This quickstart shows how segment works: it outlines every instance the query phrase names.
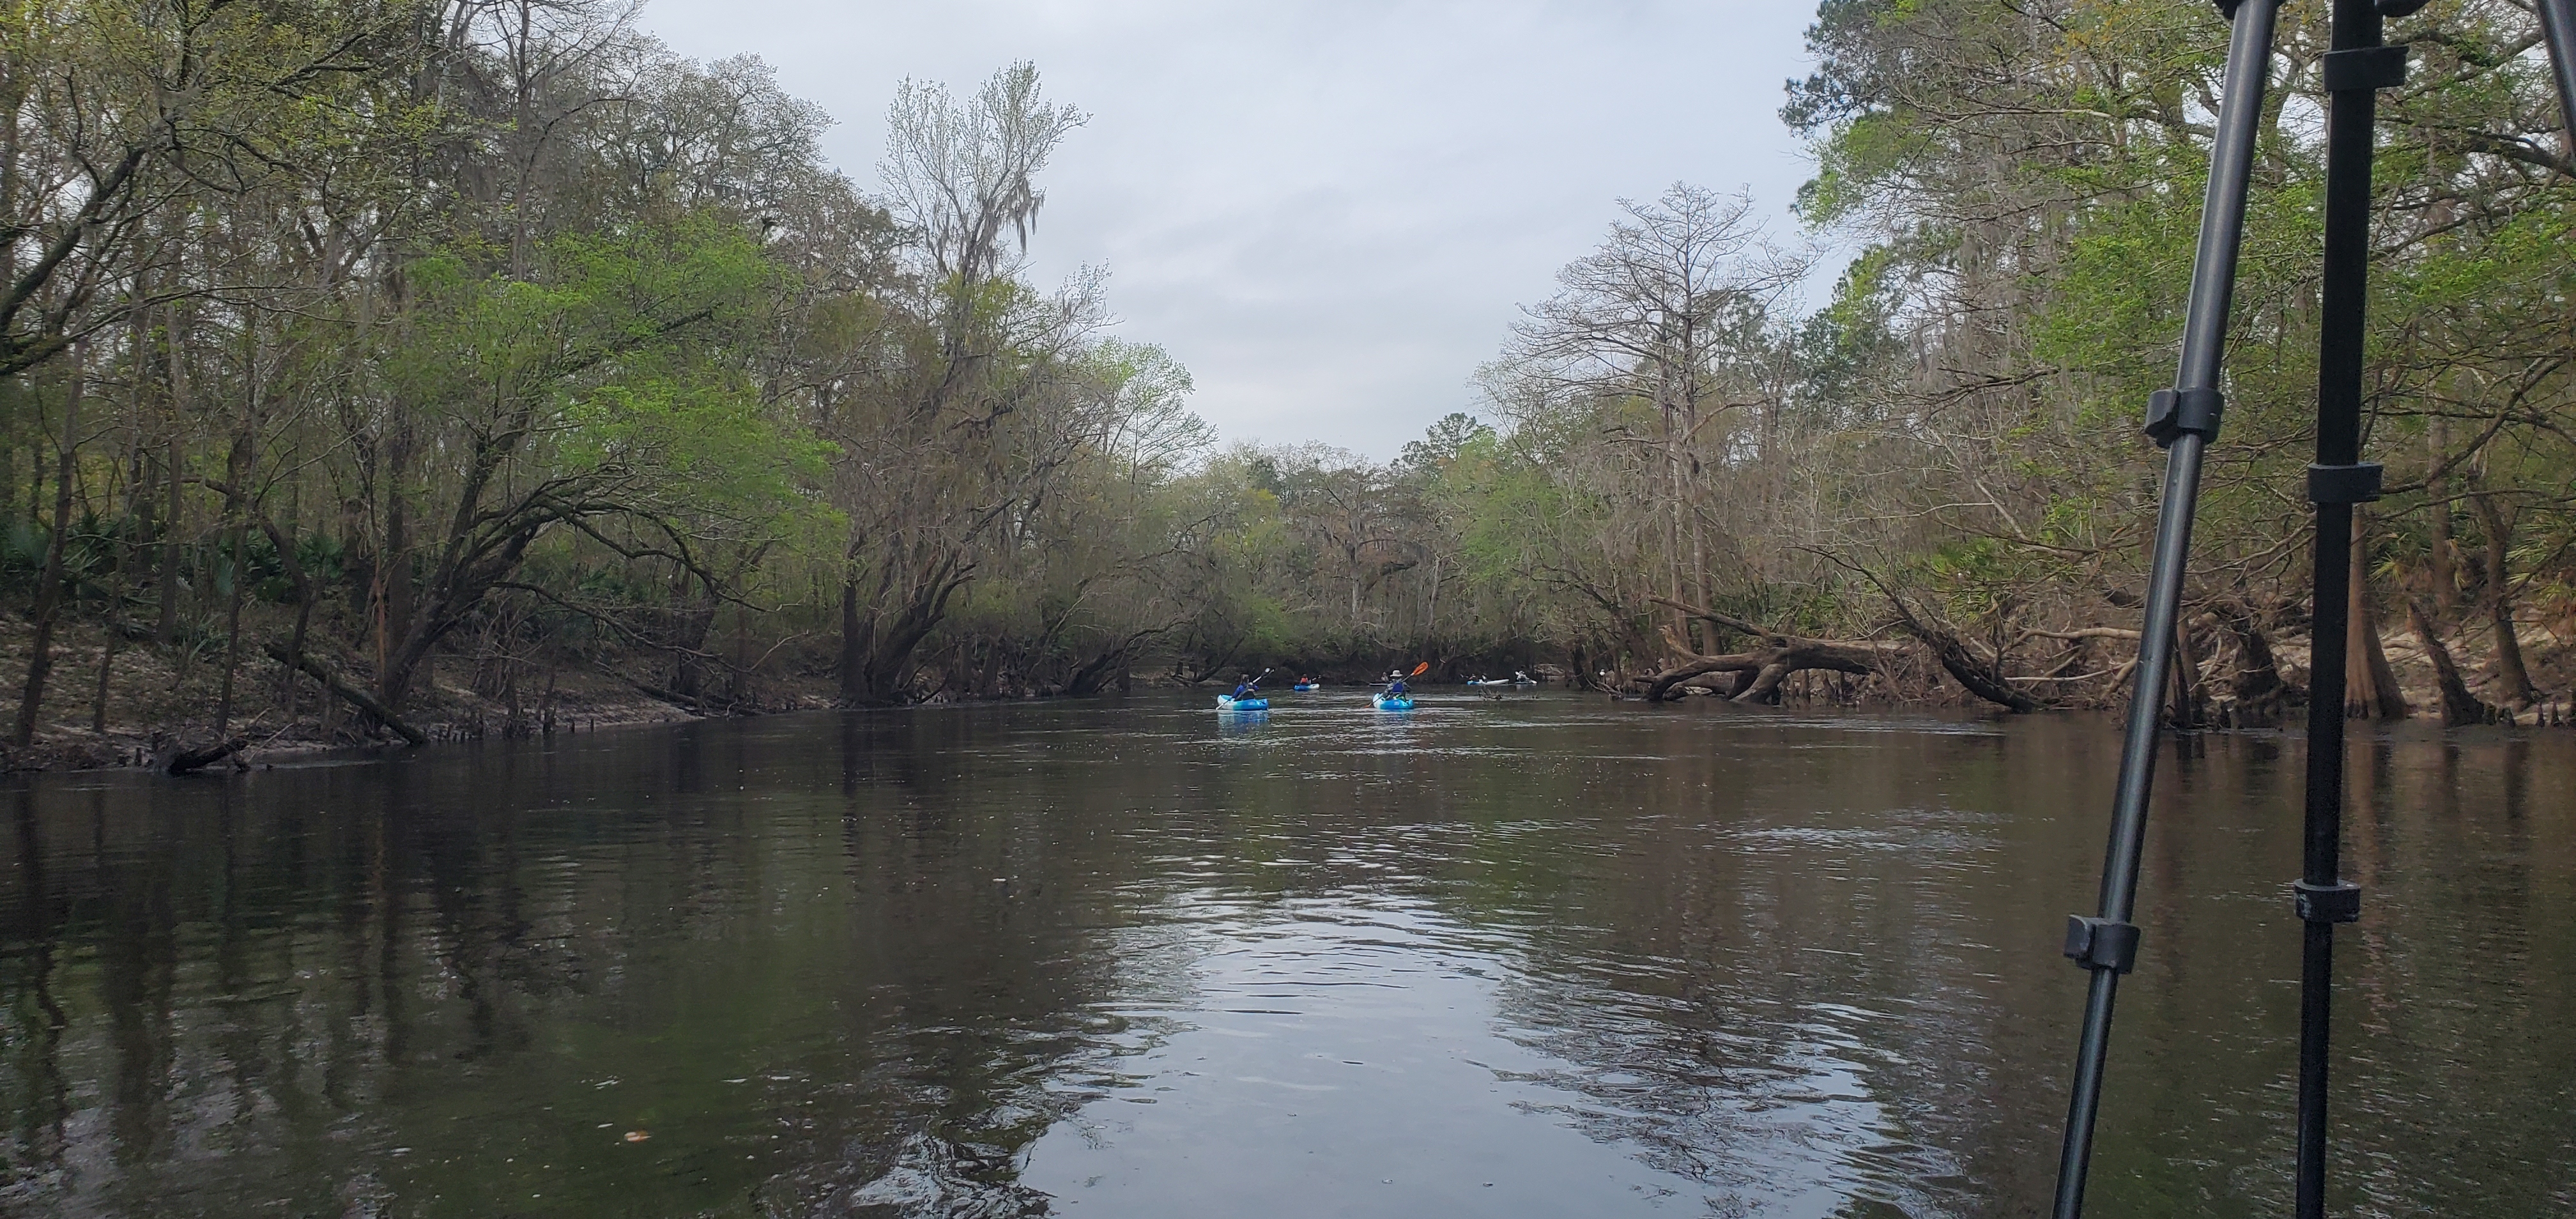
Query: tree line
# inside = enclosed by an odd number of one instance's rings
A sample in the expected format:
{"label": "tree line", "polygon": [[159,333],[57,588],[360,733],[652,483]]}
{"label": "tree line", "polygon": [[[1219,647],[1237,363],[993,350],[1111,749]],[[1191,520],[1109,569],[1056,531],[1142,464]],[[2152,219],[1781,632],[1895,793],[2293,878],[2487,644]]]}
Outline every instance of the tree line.
{"label": "tree line", "polygon": [[[1856,516],[1831,546],[1848,565],[1902,573],[2019,687],[2045,702],[2115,696],[2124,673],[2099,644],[2141,588],[2156,463],[2134,430],[2148,392],[2171,379],[2227,31],[2209,4],[1827,0],[1808,36],[1819,70],[1793,85],[1782,117],[1815,138],[1819,171],[1798,201],[1804,218],[1871,237],[1830,309],[1852,348],[1889,333],[1899,341],[1850,402],[1861,426],[1841,429],[1852,467],[1882,475],[1881,512]],[[2355,550],[2351,711],[2382,717],[2406,712],[2387,637],[2404,630],[2441,714],[2454,723],[2544,705],[2570,682],[2562,646],[2576,631],[2576,384],[2568,373],[2576,324],[2576,177],[2530,11],[2499,0],[2440,0],[2391,27],[2390,40],[2411,45],[2412,73],[2379,107],[2365,455],[2388,466],[2388,496],[2365,513]],[[2296,699],[2308,594],[2303,464],[2314,440],[2326,5],[2301,1],[2283,7],[2228,354],[2230,403],[2196,543],[2175,710],[2188,720],[2219,710],[2267,719]]]}
{"label": "tree line", "polygon": [[[1540,632],[1611,657],[1619,688],[1657,698],[1696,688],[1750,700],[1782,695],[1962,698],[2022,710],[2123,701],[2161,461],[2138,431],[2148,393],[2173,375],[2227,32],[2208,3],[2077,0],[1825,0],[1808,34],[1815,72],[1789,84],[1781,118],[1812,139],[1817,171],[1796,200],[1803,224],[1858,250],[1825,302],[1802,310],[1784,292],[1812,263],[1762,234],[1747,201],[1684,185],[1638,203],[1523,321],[1481,383],[1507,431],[1458,537],[1556,618]],[[2513,3],[2450,0],[2395,24],[2415,68],[2380,106],[2367,449],[2390,473],[2355,546],[2352,714],[2406,715],[2409,686],[2448,722],[2563,717],[2576,619],[2576,259],[2576,172],[2529,11]],[[2229,419],[2209,472],[2171,709],[2182,722],[2270,722],[2304,699],[2308,518],[2302,468],[2313,443],[2326,6],[2295,0],[2283,9],[2231,339]]]}
{"label": "tree line", "polygon": [[[638,31],[633,6],[598,0],[373,4],[82,0],[12,10],[0,59],[7,123],[0,135],[0,398],[0,563],[29,626],[17,639],[16,744],[79,720],[190,719],[223,740],[249,721],[420,737],[412,719],[463,698],[531,717],[565,674],[600,676],[699,710],[760,704],[770,683],[820,673],[847,703],[901,702],[954,684],[1011,681],[1082,693],[1123,678],[1184,597],[1211,517],[1169,487],[1209,434],[1186,409],[1187,372],[1156,347],[1112,339],[1097,277],[1041,288],[1024,273],[1047,161],[1086,116],[1046,98],[1032,66],[1012,65],[967,95],[912,81],[897,89],[881,190],[863,190],[819,155],[826,117],[751,58],[695,63]],[[154,683],[144,707],[119,706],[118,665]]]}
{"label": "tree line", "polygon": [[[1753,200],[1685,184],[1637,201],[1515,326],[1463,405],[1388,463],[1317,445],[1219,447],[1168,352],[1113,336],[1100,276],[1041,286],[1028,272],[1051,159],[1088,121],[1016,64],[969,92],[901,82],[874,185],[861,186],[820,155],[827,117],[750,58],[694,62],[648,38],[615,0],[66,0],[0,18],[0,580],[12,602],[13,740],[180,724],[214,749],[253,735],[409,736],[440,716],[544,725],[563,691],[599,683],[700,712],[1097,691],[1283,664],[1357,672],[1416,657],[1461,669],[1558,665],[1575,679],[1649,697],[1973,698],[2021,710],[2120,700],[2157,467],[2135,424],[2176,343],[2226,28],[2199,0],[1824,0],[1781,117],[1814,142],[1800,220],[1858,251],[1822,303],[1801,304],[1815,249],[1763,226]],[[2391,487],[2369,516],[2354,588],[2357,713],[2405,711],[2392,650],[2430,667],[2449,719],[2549,706],[2576,613],[2576,454],[2571,454],[2571,158],[2523,10],[2505,0],[2441,0],[2395,26],[2417,66],[2382,103],[2369,445]],[[2313,392],[2323,6],[2285,8],[2237,306],[2228,430],[2211,463],[2175,714],[2261,721],[2301,698],[2306,509],[2298,490]]]}

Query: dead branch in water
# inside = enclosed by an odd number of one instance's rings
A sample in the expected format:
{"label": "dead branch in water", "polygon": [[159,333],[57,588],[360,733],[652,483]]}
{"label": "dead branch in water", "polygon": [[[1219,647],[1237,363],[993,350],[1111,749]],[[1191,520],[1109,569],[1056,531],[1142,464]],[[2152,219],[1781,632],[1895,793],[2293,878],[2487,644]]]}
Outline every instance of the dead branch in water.
{"label": "dead branch in water", "polygon": [[1983,657],[1945,624],[1926,613],[1921,613],[1873,571],[1831,552],[1816,548],[1802,548],[1861,576],[1880,591],[1897,613],[1901,627],[1931,650],[1944,670],[1973,694],[2020,714],[2041,710],[2048,704],[2011,686],[2001,671],[2002,656]]}
{"label": "dead branch in water", "polygon": [[284,645],[271,641],[266,647],[267,653],[280,664],[299,669],[314,677],[334,694],[355,706],[412,746],[427,745],[429,738],[425,733],[403,721],[371,695],[350,683],[309,654],[291,654]]}
{"label": "dead branch in water", "polygon": [[1879,672],[1884,662],[1902,653],[1902,645],[1890,642],[1826,640],[1794,635],[1666,598],[1653,597],[1654,602],[1688,615],[1757,637],[1763,645],[1750,651],[1718,656],[1699,655],[1687,646],[1668,625],[1662,631],[1665,644],[1683,661],[1649,678],[1647,701],[1664,701],[1677,686],[1718,672],[1752,675],[1730,698],[1736,702],[1763,701],[1772,695],[1786,678],[1797,672],[1819,669],[1867,676]]}

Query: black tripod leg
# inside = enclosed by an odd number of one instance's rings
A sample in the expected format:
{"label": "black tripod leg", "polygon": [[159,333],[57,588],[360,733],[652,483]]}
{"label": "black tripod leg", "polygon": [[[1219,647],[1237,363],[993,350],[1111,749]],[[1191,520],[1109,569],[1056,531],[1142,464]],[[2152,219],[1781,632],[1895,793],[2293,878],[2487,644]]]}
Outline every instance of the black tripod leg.
{"label": "black tripod leg", "polygon": [[2220,0],[2232,25],[2223,92],[2174,388],[2157,392],[2150,400],[2147,431],[2169,454],[2152,562],[2139,661],[2135,673],[2097,917],[2071,917],[2065,953],[2092,973],[2072,1089],[2054,1211],[2058,1219],[2076,1219],[2081,1211],[2118,979],[2133,966],[2140,936],[2132,916],[2153,770],[2161,736],[2163,695],[2170,671],[2204,448],[2218,432],[2223,406],[2219,374],[2278,0]]}
{"label": "black tripod leg", "polygon": [[2311,676],[2302,874],[2295,887],[2295,907],[2303,925],[2301,1014],[2294,1216],[2322,1219],[2327,1162],[2327,1123],[2334,925],[2359,917],[2360,890],[2339,878],[2344,751],[2348,587],[2355,504],[2378,498],[2381,470],[2359,458],[2376,92],[2404,81],[2405,48],[2382,46],[2384,4],[2368,0],[2333,0],[2330,50],[2322,65],[2328,101],[2316,460],[2309,470],[2309,497],[2316,505]]}
{"label": "black tripod leg", "polygon": [[2562,116],[2567,125],[2568,154],[2576,158],[2576,0],[2536,0],[2545,39],[2548,47],[2562,108]]}

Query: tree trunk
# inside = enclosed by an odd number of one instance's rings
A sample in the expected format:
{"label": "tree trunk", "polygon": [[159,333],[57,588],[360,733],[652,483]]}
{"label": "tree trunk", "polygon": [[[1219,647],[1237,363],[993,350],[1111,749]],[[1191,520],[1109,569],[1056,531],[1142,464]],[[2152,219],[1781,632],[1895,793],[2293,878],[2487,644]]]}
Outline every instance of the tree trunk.
{"label": "tree trunk", "polygon": [[282,646],[272,643],[267,648],[268,654],[282,664],[292,665],[312,676],[331,692],[368,715],[377,724],[393,732],[415,747],[429,742],[427,735],[403,721],[391,710],[367,692],[344,680],[310,656],[292,656]]}
{"label": "tree trunk", "polygon": [[2166,709],[2168,721],[2176,729],[2198,729],[2206,725],[2206,693],[2200,676],[2198,656],[2193,646],[2192,631],[2188,620],[2176,624],[2169,675],[2169,701]]}
{"label": "tree trunk", "polygon": [[1891,588],[1872,574],[1869,577],[1900,615],[1900,623],[1906,631],[1932,650],[1942,669],[1972,694],[2021,715],[2044,709],[2042,701],[2011,686],[2000,670],[2000,662],[1990,664],[1976,655],[1963,639],[1945,625],[1920,616]]}
{"label": "tree trunk", "polygon": [[2228,631],[2237,648],[2237,662],[2230,680],[2230,690],[2235,699],[2234,724],[2240,727],[2279,723],[2292,692],[2281,674],[2275,654],[2249,606],[2224,601],[2213,609],[2220,623]]}
{"label": "tree trunk", "polygon": [[[749,668],[748,607],[738,602],[734,605],[733,626],[735,657],[728,683],[728,710],[736,710],[748,701],[750,693],[749,684]],[[746,580],[744,591],[746,598],[751,591]]]}
{"label": "tree trunk", "polygon": [[[1715,603],[1709,586],[1704,524],[1694,510],[1691,522],[1691,564],[1692,596],[1695,603],[1704,605]],[[1691,625],[1692,635],[1696,635],[1700,623],[1694,621]]]}
{"label": "tree trunk", "polygon": [[219,741],[212,745],[196,748],[186,748],[167,738],[158,741],[150,762],[153,768],[171,776],[185,775],[232,757],[247,745],[247,740],[239,738]]}
{"label": "tree trunk", "polygon": [[221,738],[229,728],[240,658],[240,626],[247,581],[247,484],[253,461],[253,434],[246,418],[242,430],[236,434],[227,462],[226,514],[230,525],[230,586],[227,609],[225,665],[220,682],[214,733]]}
{"label": "tree trunk", "polygon": [[20,747],[31,745],[51,664],[51,643],[63,599],[62,588],[74,484],[77,476],[78,415],[83,389],[86,343],[74,345],[57,470],[52,530],[33,611],[34,629],[22,699],[12,739]]}
{"label": "tree trunk", "polygon": [[[711,679],[706,660],[716,654],[707,645],[715,636],[716,619],[723,602],[720,587],[711,574],[680,571],[672,591],[674,628],[670,641],[673,660],[671,687],[699,700],[698,712],[705,714]],[[689,583],[694,577],[699,589],[693,597],[689,591]]]}
{"label": "tree trunk", "polygon": [[1098,694],[1113,681],[1121,681],[1128,670],[1131,657],[1142,636],[1125,639],[1115,646],[1104,650],[1073,674],[1067,683],[1064,692],[1067,697],[1090,697]]}
{"label": "tree trunk", "polygon": [[841,654],[839,668],[840,701],[844,705],[859,705],[865,696],[865,648],[863,640],[857,580],[853,577],[845,580],[842,589],[841,612]]}
{"label": "tree trunk", "polygon": [[1441,556],[1435,554],[1431,560],[1422,633],[1426,646],[1436,635],[1436,613],[1441,584],[1442,566]]}
{"label": "tree trunk", "polygon": [[304,654],[311,619],[318,597],[318,591],[295,551],[290,537],[263,510],[261,525],[278,554],[281,566],[296,590],[298,601],[298,613],[287,648],[290,659],[285,663],[280,703],[290,718],[294,715],[298,701],[296,681],[300,659]]}
{"label": "tree trunk", "polygon": [[399,485],[401,468],[407,464],[407,445],[399,441],[391,446],[383,486],[387,498],[384,533],[374,558],[373,596],[376,624],[377,699],[390,707],[399,704],[410,679],[410,665],[400,663],[398,653],[411,633],[414,592],[409,550],[406,500]]}
{"label": "tree trunk", "polygon": [[107,730],[107,715],[112,669],[120,640],[120,634],[112,628],[107,631],[97,672],[92,709],[91,726],[94,734],[104,735]]}
{"label": "tree trunk", "polygon": [[237,521],[232,531],[230,591],[228,599],[225,665],[220,681],[215,723],[216,736],[221,737],[228,728],[233,709],[236,682],[240,658],[241,616],[247,583],[245,527]]}
{"label": "tree trunk", "polygon": [[910,602],[889,626],[872,620],[867,624],[867,649],[861,669],[863,680],[860,702],[870,705],[889,705],[902,701],[914,669],[910,660],[924,641],[944,618],[946,605],[966,579],[955,571],[957,560],[951,559],[940,564],[932,577],[913,591]]}
{"label": "tree trunk", "polygon": [[[1682,497],[1681,490],[1680,460],[1675,448],[1675,426],[1668,407],[1666,416],[1667,438],[1666,464],[1669,487],[1666,526],[1667,583],[1669,601],[1682,603],[1689,596],[1682,579],[1681,528]],[[1694,625],[1688,613],[1676,611],[1675,625],[1685,632]]]}
{"label": "tree trunk", "polygon": [[[2458,577],[2456,565],[2456,550],[2447,477],[2437,476],[2427,479],[2426,491],[2430,516],[2431,548],[2429,566],[2433,620],[2438,624],[2447,624],[2458,620]],[[2428,422],[2428,461],[2438,469],[2448,454],[2448,420],[2437,415]]]}
{"label": "tree trunk", "polygon": [[1906,618],[1907,630],[1932,648],[1943,669],[1973,694],[2016,713],[2026,714],[2043,709],[2045,705],[2036,698],[2010,686],[1997,667],[1986,664],[1972,652],[1960,638],[1945,628],[1910,616]]}
{"label": "tree trunk", "polygon": [[2484,722],[2486,709],[2468,690],[2455,663],[2422,602],[2410,599],[2408,606],[2412,629],[2417,633],[2426,657],[2434,670],[2445,726],[2454,727]]}
{"label": "tree trunk", "polygon": [[2491,492],[2482,492],[2470,498],[2485,535],[2485,564],[2486,602],[2494,634],[2496,692],[2498,704],[2519,709],[2538,700],[2518,640],[2511,590],[2510,550],[2511,528]]}
{"label": "tree trunk", "polygon": [[1676,688],[1702,685],[1701,679],[1720,674],[1745,675],[1749,680],[1721,690],[1733,703],[1774,701],[1788,676],[1817,669],[1865,675],[1875,673],[1890,654],[1888,646],[1876,643],[1833,641],[1775,634],[1764,640],[1764,645],[1741,653],[1719,656],[1696,656],[1676,631],[1664,627],[1666,645],[1679,655],[1681,662],[1649,679],[1646,694],[1648,701],[1662,701],[1676,697]]}
{"label": "tree trunk", "polygon": [[180,528],[188,517],[188,497],[179,494],[188,483],[188,464],[178,442],[178,421],[183,410],[188,410],[188,362],[180,351],[180,329],[183,325],[183,314],[170,308],[170,434],[162,445],[162,472],[170,481],[170,514],[162,524],[162,569],[160,573],[160,617],[152,628],[152,638],[167,648],[178,636],[178,560],[180,556]]}
{"label": "tree trunk", "polygon": [[2346,665],[2348,681],[2346,715],[2359,718],[2404,719],[2412,710],[2403,695],[2386,654],[2368,585],[2367,514],[2355,509],[2348,595],[2350,607]]}

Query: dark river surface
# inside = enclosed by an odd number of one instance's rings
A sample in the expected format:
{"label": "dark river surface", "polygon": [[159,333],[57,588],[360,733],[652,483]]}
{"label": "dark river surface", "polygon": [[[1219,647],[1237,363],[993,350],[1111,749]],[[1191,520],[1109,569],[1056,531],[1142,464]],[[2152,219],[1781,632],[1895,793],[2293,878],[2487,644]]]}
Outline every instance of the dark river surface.
{"label": "dark river surface", "polygon": [[[1342,692],[1284,697],[1266,722],[1222,723],[1200,695],[713,722],[187,780],[71,774],[3,790],[0,1212],[31,1215],[1174,1216],[1978,1216],[2038,1214],[2050,1187],[2083,976],[2057,954],[2066,913],[2092,909],[2118,741],[2101,719],[1970,720],[1609,705],[1549,692],[1497,702],[1439,693],[1403,717]],[[2337,1213],[2382,1216],[2568,1216],[2576,1199],[2576,739],[2411,730],[2355,743],[2349,873],[2370,895],[2339,956]],[[2297,867],[2298,739],[2217,733],[2171,747],[2144,872],[2145,961],[2122,990],[2091,1214],[2234,1216],[2286,1214],[2298,934],[2284,892]]]}

